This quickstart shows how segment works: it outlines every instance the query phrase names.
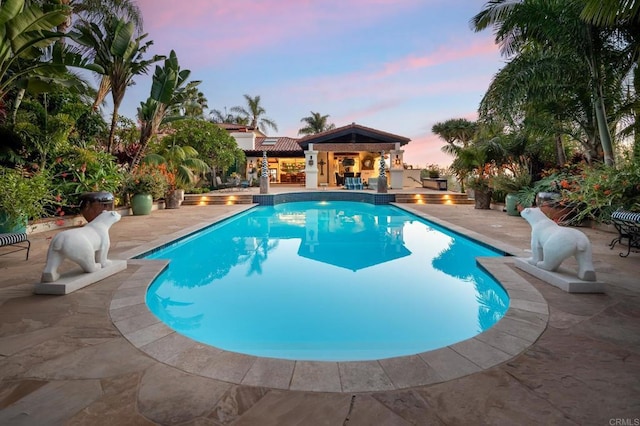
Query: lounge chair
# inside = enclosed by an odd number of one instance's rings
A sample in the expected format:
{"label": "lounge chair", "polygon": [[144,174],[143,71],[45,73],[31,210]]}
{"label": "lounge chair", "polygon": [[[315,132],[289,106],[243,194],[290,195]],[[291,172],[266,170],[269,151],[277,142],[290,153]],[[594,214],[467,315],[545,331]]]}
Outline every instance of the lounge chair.
{"label": "lounge chair", "polygon": [[345,180],[345,185],[346,189],[351,190],[361,190],[363,189],[363,185],[362,181],[360,177],[346,177]]}
{"label": "lounge chair", "polygon": [[17,233],[4,233],[0,234],[0,247],[10,246],[15,248],[14,250],[1,254],[3,255],[15,252],[22,250],[26,250],[26,256],[25,260],[29,260],[28,259],[30,248],[30,242],[27,237],[27,232],[21,232]]}
{"label": "lounge chair", "polygon": [[216,188],[219,189],[229,188],[235,186],[233,182],[229,182],[225,183],[222,182],[220,176],[216,176],[215,181],[216,179]]}

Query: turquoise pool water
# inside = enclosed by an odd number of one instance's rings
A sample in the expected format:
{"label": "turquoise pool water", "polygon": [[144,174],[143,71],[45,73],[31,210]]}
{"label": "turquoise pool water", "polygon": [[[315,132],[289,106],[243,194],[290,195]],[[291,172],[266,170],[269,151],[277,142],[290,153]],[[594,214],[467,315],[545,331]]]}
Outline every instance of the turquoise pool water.
{"label": "turquoise pool water", "polygon": [[351,202],[297,202],[258,207],[168,246],[144,258],[171,259],[169,266],[149,287],[146,301],[151,311],[174,330],[193,339],[225,350],[260,356],[298,360],[339,361],[370,360],[414,354],[446,346],[472,337],[491,327],[505,314],[509,303],[508,295],[494,279],[476,265],[476,256],[502,256],[498,252],[428,222],[393,206]]}

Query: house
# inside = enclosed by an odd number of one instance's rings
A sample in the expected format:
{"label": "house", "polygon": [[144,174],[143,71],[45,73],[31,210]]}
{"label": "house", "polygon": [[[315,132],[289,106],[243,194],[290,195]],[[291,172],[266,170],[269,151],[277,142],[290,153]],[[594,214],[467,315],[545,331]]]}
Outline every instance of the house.
{"label": "house", "polygon": [[385,168],[390,186],[396,188],[402,188],[404,175],[402,147],[410,142],[408,138],[353,123],[352,124],[298,139],[286,137],[269,137],[244,126],[237,126],[227,129],[236,140],[239,146],[245,153],[247,160],[247,177],[258,177],[262,164],[263,154],[266,153],[268,174],[272,183],[286,183],[303,185],[307,188],[314,189],[320,186],[339,186],[344,183],[344,177],[361,177],[364,182],[379,176],[381,156],[384,156]]}

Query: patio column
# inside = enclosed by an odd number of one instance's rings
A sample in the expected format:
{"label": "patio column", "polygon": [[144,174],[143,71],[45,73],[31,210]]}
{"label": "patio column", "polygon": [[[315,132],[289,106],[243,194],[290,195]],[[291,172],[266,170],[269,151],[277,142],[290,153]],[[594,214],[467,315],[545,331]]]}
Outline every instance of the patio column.
{"label": "patio column", "polygon": [[398,149],[400,148],[399,143],[396,143],[396,149],[390,151],[390,187],[394,189],[403,189],[404,174],[403,157],[404,150]]}
{"label": "patio column", "polygon": [[305,183],[305,187],[308,189],[318,189],[318,168],[317,164],[318,160],[318,151],[313,149],[313,144],[309,144],[309,150],[304,151],[305,155],[305,176],[306,174]]}

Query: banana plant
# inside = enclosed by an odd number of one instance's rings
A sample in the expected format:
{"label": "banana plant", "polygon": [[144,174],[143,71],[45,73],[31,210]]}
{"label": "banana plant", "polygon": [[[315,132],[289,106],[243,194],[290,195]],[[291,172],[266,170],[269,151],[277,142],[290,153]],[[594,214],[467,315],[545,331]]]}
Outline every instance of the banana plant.
{"label": "banana plant", "polygon": [[138,112],[138,117],[141,123],[140,148],[131,163],[132,168],[136,166],[144,155],[150,140],[155,135],[162,124],[186,118],[180,115],[168,115],[172,111],[178,111],[177,107],[189,99],[190,90],[199,85],[200,81],[187,82],[192,71],[180,69],[176,53],[172,50],[162,66],[156,66],[152,81],[150,96],[145,102],[141,102]]}
{"label": "banana plant", "polygon": [[25,90],[37,90],[54,81],[62,81],[69,78],[66,72],[66,66],[79,67],[100,72],[100,67],[90,63],[77,49],[52,46],[55,41],[61,38],[63,34],[52,30],[67,18],[70,8],[51,1],[45,2],[42,7],[36,4],[26,5],[25,0],[5,0],[0,3],[0,99],[4,98],[9,90],[16,88],[23,94]]}

